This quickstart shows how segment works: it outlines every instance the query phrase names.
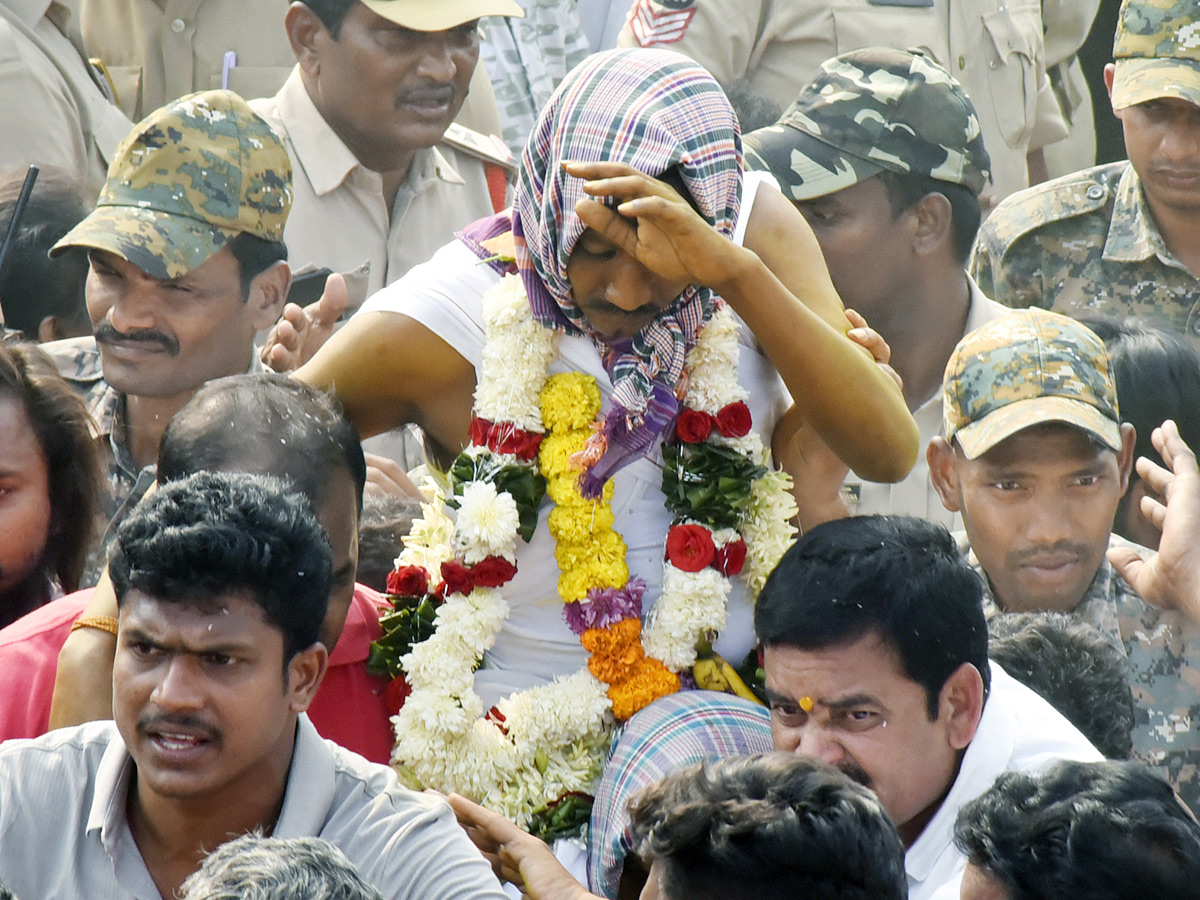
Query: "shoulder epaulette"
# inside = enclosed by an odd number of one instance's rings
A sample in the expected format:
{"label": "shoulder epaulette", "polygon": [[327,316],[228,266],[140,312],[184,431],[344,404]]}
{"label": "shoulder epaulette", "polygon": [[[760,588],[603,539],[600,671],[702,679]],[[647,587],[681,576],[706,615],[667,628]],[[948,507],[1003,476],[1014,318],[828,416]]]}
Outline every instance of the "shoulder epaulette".
{"label": "shoulder epaulette", "polygon": [[993,258],[999,260],[1015,242],[1027,234],[1049,223],[1061,221],[1098,210],[1108,203],[1119,179],[1128,163],[1122,161],[1098,166],[1060,177],[1017,192],[1002,200],[985,221],[979,232],[979,241]]}
{"label": "shoulder epaulette", "polygon": [[512,172],[517,171],[517,163],[511,152],[499,137],[486,135],[472,130],[453,122],[443,136],[443,142],[457,150],[484,162],[499,165]]}

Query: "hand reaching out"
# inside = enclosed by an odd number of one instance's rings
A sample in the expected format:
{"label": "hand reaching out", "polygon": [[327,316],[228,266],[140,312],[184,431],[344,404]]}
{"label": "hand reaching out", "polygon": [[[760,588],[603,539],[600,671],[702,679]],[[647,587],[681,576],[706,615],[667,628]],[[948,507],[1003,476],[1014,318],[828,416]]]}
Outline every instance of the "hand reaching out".
{"label": "hand reaching out", "polygon": [[1174,422],[1169,419],[1152,433],[1151,440],[1168,467],[1162,467],[1145,458],[1138,458],[1136,465],[1138,473],[1157,494],[1166,498],[1166,505],[1148,496],[1141,500],[1141,509],[1146,518],[1163,532],[1157,552],[1144,559],[1127,546],[1108,549],[1108,560],[1146,601],[1162,607],[1179,609],[1200,623],[1200,472],[1195,454],[1182,439]]}
{"label": "hand reaching out", "polygon": [[271,329],[259,357],[267,367],[277,372],[290,372],[307,362],[332,334],[334,325],[346,309],[349,299],[345,279],[338,273],[329,274],[322,296],[315,302],[303,308],[294,303],[287,303],[280,319]]}

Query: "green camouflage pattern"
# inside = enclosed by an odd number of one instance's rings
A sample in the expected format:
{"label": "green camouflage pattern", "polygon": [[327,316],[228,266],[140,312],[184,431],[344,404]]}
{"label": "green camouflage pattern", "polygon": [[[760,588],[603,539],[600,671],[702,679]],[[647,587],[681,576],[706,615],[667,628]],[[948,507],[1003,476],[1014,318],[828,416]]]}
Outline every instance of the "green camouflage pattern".
{"label": "green camouflage pattern", "polygon": [[1116,389],[1111,374],[1108,353],[1101,339],[1081,324],[1065,316],[1038,309],[1028,309],[995,319],[965,336],[955,348],[947,364],[943,384],[943,425],[946,441],[956,439],[968,458],[974,459],[1017,431],[1046,422],[1064,422],[1090,431],[1116,452],[1121,446]]}
{"label": "green camouflage pattern", "polygon": [[990,161],[983,144],[977,112],[960,84],[940,65],[927,57],[889,48],[869,48],[840,55],[823,63],[818,77],[808,84],[775,125],[752,132],[743,138],[747,168],[769,171],[792,199],[802,201],[827,195],[885,170],[923,176],[964,186],[979,195],[989,178]]}
{"label": "green camouflage pattern", "polygon": [[124,258],[155,278],[178,278],[205,261],[241,232],[280,243],[292,199],[292,168],[284,145],[268,125],[234,92],[219,90],[191,94],[160,108],[139,123],[116,150],[95,209],[54,247],[54,252],[73,245],[107,250]]}
{"label": "green camouflage pattern", "polygon": [[522,18],[494,18],[485,23],[484,39],[480,46],[480,63],[485,65],[494,90],[505,142],[515,158],[519,160],[539,113],[565,75],[591,53],[591,46],[582,30],[576,5],[555,0],[523,0],[526,15]]}
{"label": "green camouflage pattern", "polygon": [[1161,97],[1178,97],[1200,106],[1200,0],[1125,0],[1121,8],[1115,35],[1113,52],[1116,68],[1112,95],[1114,108],[1119,109]]}
{"label": "green camouflage pattern", "polygon": [[985,295],[1014,308],[1039,307],[1070,315],[1094,313],[1136,317],[1196,339],[1200,336],[1200,281],[1170,253],[1152,218],[1136,173],[1128,162],[1121,161],[1074,173],[1014,194],[1002,201],[982,224],[969,268]]}
{"label": "green camouflage pattern", "polygon": [[[1134,704],[1133,757],[1149,766],[1171,783],[1193,812],[1200,814],[1200,626],[1179,612],[1159,609],[1146,603],[1104,559],[1073,615],[1094,626],[1122,651],[1128,662],[1128,676]],[[989,615],[1002,613],[995,601],[990,583],[973,553],[966,557],[986,583],[985,608]],[[1143,549],[1114,535],[1110,537],[1110,546],[1129,546],[1145,553]]]}

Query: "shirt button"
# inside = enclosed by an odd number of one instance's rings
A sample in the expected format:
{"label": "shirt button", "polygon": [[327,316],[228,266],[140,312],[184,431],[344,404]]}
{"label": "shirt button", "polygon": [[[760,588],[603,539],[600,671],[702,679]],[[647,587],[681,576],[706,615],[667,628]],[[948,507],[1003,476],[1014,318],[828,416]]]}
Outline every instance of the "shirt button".
{"label": "shirt button", "polygon": [[1191,327],[1192,331],[1198,335],[1200,335],[1200,319],[1194,320]]}
{"label": "shirt button", "polygon": [[1086,195],[1089,199],[1098,200],[1104,197],[1106,192],[1103,186],[1098,184],[1091,184],[1086,191]]}
{"label": "shirt button", "polygon": [[180,34],[186,29],[186,23],[181,19],[176,19],[172,21],[170,26],[172,31],[176,34]]}

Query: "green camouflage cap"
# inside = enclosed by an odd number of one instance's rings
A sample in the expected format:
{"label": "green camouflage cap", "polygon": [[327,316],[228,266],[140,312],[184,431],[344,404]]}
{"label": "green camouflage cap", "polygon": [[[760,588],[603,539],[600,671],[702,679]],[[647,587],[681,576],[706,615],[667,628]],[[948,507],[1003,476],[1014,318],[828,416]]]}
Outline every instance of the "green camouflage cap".
{"label": "green camouflage cap", "polygon": [[280,242],[292,200],[292,169],[286,149],[269,125],[251,110],[242,97],[225,89],[189,94],[157,110],[136,125],[115,152],[95,209],[53,247],[52,256],[67,247],[80,246],[110,251],[157,279],[178,278],[200,265],[242,231],[270,241]]}
{"label": "green camouflage cap", "polygon": [[800,201],[822,197],[884,171],[925,176],[966,187],[977,195],[983,190],[990,172],[990,160],[984,147],[977,112],[963,88],[945,69],[927,57],[888,48],[866,48],[825,60],[816,79],[804,87],[777,124],[749,133],[743,140],[747,167],[771,173],[791,198]]}
{"label": "green camouflage cap", "polygon": [[1112,91],[1112,105],[1116,110],[1163,97],[1178,98],[1200,106],[1200,0],[1124,0],[1121,7],[1114,40],[1115,75]]}
{"label": "green camouflage cap", "polygon": [[1104,342],[1090,330],[1074,319],[1034,307],[1011,312],[964,336],[947,362],[943,385],[944,434],[947,441],[956,438],[969,460],[978,457],[1006,438],[1026,428],[1049,422],[1063,422],[1089,431],[1115,452],[1121,449],[1117,395]]}

